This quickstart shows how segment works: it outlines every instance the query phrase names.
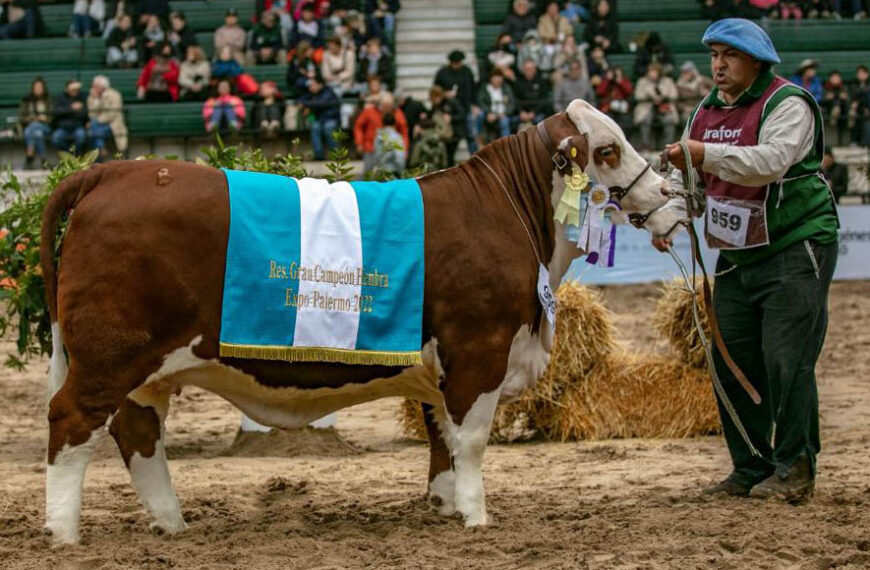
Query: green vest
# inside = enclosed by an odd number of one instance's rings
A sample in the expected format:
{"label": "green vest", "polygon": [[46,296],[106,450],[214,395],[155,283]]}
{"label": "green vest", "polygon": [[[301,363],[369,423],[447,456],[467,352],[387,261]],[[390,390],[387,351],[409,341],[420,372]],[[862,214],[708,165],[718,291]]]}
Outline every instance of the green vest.
{"label": "green vest", "polygon": [[[763,246],[741,250],[721,250],[719,254],[732,264],[741,265],[761,261],[793,244],[807,239],[826,244],[837,240],[839,224],[833,196],[820,171],[824,150],[823,122],[818,105],[812,95],[797,85],[789,85],[778,90],[770,99],[762,115],[758,128],[759,134],[769,114],[788,96],[802,97],[810,106],[814,119],[814,138],[812,147],[808,154],[789,168],[781,180],[769,184],[766,204],[767,226],[770,244]],[[762,95],[773,80],[773,73],[768,71],[761,74],[752,85],[735,102],[739,105],[753,101]],[[725,105],[718,97],[718,89],[714,88],[702,104]],[[697,108],[690,118],[687,131],[691,131]]]}

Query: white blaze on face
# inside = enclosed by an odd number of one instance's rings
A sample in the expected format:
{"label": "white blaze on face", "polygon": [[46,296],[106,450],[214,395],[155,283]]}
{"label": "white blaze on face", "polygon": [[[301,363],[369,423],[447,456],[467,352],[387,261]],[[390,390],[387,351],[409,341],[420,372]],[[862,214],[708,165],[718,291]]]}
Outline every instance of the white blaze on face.
{"label": "white blaze on face", "polygon": [[[628,187],[649,164],[628,142],[621,128],[609,117],[587,102],[577,98],[569,105],[566,112],[579,131],[588,137],[590,159],[586,171],[599,183],[609,187]],[[665,204],[669,199],[662,193],[667,187],[667,181],[650,168],[634,185],[621,202],[622,209],[628,212],[648,213]],[[652,215],[646,224],[646,229],[656,236],[665,233],[679,217],[677,208],[667,208]],[[616,167],[612,168],[606,163],[595,165],[594,155],[595,149],[617,144],[620,150],[620,158]]]}

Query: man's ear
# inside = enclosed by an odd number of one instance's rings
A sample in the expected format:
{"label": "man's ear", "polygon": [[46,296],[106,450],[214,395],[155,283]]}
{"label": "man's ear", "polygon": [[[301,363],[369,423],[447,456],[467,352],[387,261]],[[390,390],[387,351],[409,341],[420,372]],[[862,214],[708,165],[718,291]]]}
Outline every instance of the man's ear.
{"label": "man's ear", "polygon": [[578,165],[581,170],[585,171],[589,159],[588,136],[585,134],[580,134],[569,138],[564,150],[565,156],[571,161]]}

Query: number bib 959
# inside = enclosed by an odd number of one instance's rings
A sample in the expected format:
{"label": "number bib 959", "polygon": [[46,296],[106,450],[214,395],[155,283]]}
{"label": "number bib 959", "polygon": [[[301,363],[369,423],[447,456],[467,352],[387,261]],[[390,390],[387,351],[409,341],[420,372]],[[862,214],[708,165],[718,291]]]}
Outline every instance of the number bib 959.
{"label": "number bib 959", "polygon": [[765,202],[756,200],[743,200],[722,196],[712,197],[708,196],[706,200],[706,239],[709,247],[719,249],[745,249],[769,244],[766,222]]}

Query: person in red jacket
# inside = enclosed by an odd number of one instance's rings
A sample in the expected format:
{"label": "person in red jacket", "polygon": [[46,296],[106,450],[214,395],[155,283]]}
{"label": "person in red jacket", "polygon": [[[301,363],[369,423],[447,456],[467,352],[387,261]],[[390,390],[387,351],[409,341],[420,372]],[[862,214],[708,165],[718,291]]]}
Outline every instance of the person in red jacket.
{"label": "person in red jacket", "polygon": [[137,95],[139,99],[143,99],[148,102],[164,102],[177,101],[179,94],[179,87],[178,82],[180,67],[174,56],[173,46],[168,42],[163,42],[155,52],[153,56],[144,67],[137,82]]}
{"label": "person in red jacket", "polygon": [[632,82],[624,74],[622,68],[617,66],[606,71],[602,80],[596,88],[599,109],[612,117],[622,129],[627,131],[632,123],[630,111],[630,98],[633,92]]}
{"label": "person in red jacket", "polygon": [[409,148],[409,136],[407,120],[400,108],[396,108],[393,95],[389,93],[383,93],[379,98],[377,103],[367,103],[357,118],[354,124],[354,140],[357,150],[363,156],[363,173],[367,174],[375,168],[377,161],[375,150],[375,139],[377,132],[383,125],[383,116],[387,113],[392,113],[395,119],[395,127],[404,140],[404,149]]}
{"label": "person in red jacket", "polygon": [[217,94],[206,101],[203,108],[203,113],[206,129],[210,133],[217,129],[222,132],[240,130],[245,121],[246,109],[242,100],[231,92],[232,87],[230,81],[222,78],[217,85]]}

